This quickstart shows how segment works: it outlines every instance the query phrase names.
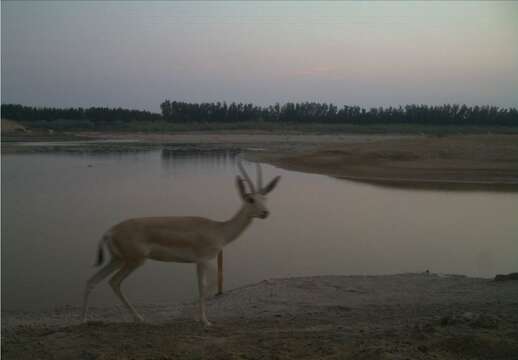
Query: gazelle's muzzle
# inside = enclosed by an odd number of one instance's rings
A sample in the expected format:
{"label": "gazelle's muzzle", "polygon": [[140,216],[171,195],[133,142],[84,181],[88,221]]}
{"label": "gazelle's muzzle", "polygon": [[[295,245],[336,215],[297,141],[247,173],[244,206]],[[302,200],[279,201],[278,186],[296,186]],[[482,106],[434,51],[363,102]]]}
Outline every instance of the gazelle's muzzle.
{"label": "gazelle's muzzle", "polygon": [[262,219],[264,219],[268,217],[269,215],[269,211],[262,211],[260,215],[258,216]]}

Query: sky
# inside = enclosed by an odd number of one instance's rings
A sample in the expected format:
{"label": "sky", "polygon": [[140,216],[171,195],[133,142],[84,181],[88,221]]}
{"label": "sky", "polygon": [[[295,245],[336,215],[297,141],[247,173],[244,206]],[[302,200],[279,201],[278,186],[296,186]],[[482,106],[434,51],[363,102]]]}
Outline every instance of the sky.
{"label": "sky", "polygon": [[1,1],[1,103],[17,103],[34,106],[73,107],[106,106],[160,111],[160,103],[166,99],[193,102],[237,101],[266,105],[291,101],[313,101],[369,107],[426,104],[464,103],[470,105],[488,104],[505,107],[518,107],[518,2],[431,2],[366,2],[220,2],[54,1]]}

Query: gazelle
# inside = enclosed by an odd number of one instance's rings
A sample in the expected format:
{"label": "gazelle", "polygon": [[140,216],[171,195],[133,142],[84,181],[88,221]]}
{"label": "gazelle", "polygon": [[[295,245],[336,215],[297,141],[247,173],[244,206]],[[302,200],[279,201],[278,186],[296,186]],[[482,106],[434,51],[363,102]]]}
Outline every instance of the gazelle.
{"label": "gazelle", "polygon": [[[85,322],[89,295],[98,283],[116,271],[109,282],[116,295],[129,310],[137,321],[143,321],[143,319],[132,306],[122,292],[120,287],[123,280],[144,263],[148,259],[171,262],[195,263],[197,267],[197,275],[199,294],[199,319],[206,325],[210,325],[206,315],[205,303],[206,291],[205,287],[207,270],[209,261],[217,256],[224,246],[235,240],[251,223],[253,218],[265,219],[269,214],[266,205],[266,195],[275,188],[281,176],[276,177],[263,188],[261,167],[257,163],[257,185],[254,184],[239,160],[238,167],[244,177],[236,176],[236,185],[242,201],[241,207],[233,217],[226,221],[216,221],[199,217],[151,217],[130,219],[122,222],[110,228],[103,236],[99,244],[97,266],[101,265],[103,261],[103,244],[107,247],[111,254],[111,260],[87,281],[83,305],[82,317]],[[249,193],[246,189],[245,182],[249,187]]]}

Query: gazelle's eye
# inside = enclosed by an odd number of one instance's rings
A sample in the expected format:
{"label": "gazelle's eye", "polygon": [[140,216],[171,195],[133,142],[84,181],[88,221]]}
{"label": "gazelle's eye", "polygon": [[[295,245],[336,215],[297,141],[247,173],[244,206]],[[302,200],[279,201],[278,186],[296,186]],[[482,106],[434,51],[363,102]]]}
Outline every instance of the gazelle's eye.
{"label": "gazelle's eye", "polygon": [[256,201],[252,198],[247,198],[247,202],[248,202],[252,204]]}

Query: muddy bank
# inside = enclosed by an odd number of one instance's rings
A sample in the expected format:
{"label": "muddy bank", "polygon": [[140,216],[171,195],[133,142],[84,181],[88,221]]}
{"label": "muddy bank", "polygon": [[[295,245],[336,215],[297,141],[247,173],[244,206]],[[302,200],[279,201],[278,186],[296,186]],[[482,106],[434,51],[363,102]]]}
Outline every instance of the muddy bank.
{"label": "muddy bank", "polygon": [[129,316],[119,307],[92,310],[92,322],[84,324],[79,323],[79,309],[75,307],[60,309],[47,313],[3,313],[2,356],[7,359],[32,359],[37,355],[39,359],[268,359],[326,358],[331,359],[515,359],[518,352],[518,281],[497,282],[492,280],[430,274],[403,274],[386,276],[326,276],[270,280],[226,292],[223,296],[212,298],[208,304],[208,314],[214,325],[208,329],[191,320],[195,304],[161,305],[143,305],[138,307],[147,320],[146,324],[134,324],[129,322]]}
{"label": "muddy bank", "polygon": [[281,167],[293,170],[324,174],[352,180],[397,186],[410,187],[452,185],[457,185],[457,189],[484,187],[503,187],[508,190],[518,190],[518,135],[478,135],[476,136],[450,136],[444,137],[424,136],[367,142],[324,145],[317,149],[294,154],[286,152],[267,152],[255,155],[255,159],[268,162]]}

